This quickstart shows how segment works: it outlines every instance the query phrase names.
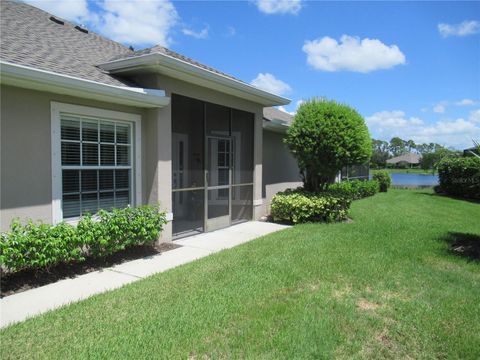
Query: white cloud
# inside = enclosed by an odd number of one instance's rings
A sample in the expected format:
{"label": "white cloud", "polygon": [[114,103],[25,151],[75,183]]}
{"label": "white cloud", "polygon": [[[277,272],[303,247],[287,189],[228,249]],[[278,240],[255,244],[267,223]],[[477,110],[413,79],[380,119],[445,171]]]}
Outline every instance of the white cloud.
{"label": "white cloud", "polygon": [[259,73],[257,77],[252,80],[250,84],[254,86],[264,90],[278,95],[282,95],[290,91],[291,91],[291,87],[286,83],[278,79],[273,75],[269,73]]}
{"label": "white cloud", "polygon": [[411,139],[418,143],[427,143],[434,142],[442,145],[459,149],[468,147],[471,143],[471,139],[480,138],[480,110],[471,112],[468,121],[462,118],[441,120],[431,123],[427,123],[420,119],[415,117],[407,117],[403,111],[386,111],[378,112],[366,118],[366,122],[373,137],[382,139],[389,140],[393,137],[398,136],[404,139]]}
{"label": "white cloud", "polygon": [[302,4],[300,0],[256,0],[255,3],[259,11],[266,14],[286,14],[288,13],[293,14],[297,14],[300,10],[302,8]]}
{"label": "white cloud", "polygon": [[444,113],[446,109],[445,105],[441,104],[438,104],[433,107],[433,111],[436,113]]}
{"label": "white cloud", "polygon": [[279,106],[278,109],[287,113],[293,116],[297,113],[299,106],[305,101],[303,100],[297,100],[295,104],[295,110],[291,111],[289,111],[283,106]]}
{"label": "white cloud", "polygon": [[289,111],[283,106],[279,106],[278,109],[279,110],[289,114],[293,116],[296,114],[296,111]]}
{"label": "white cloud", "polygon": [[442,23],[438,24],[438,30],[443,37],[456,36],[465,36],[475,34],[480,32],[480,22],[473,20],[466,20],[459,24],[450,24]]}
{"label": "white cloud", "polygon": [[361,40],[357,37],[344,35],[340,38],[340,42],[328,36],[311,41],[307,40],[302,49],[307,55],[307,62],[316,69],[331,72],[345,70],[365,73],[376,70],[383,69],[388,69],[406,62],[405,56],[396,45],[385,45],[380,40],[366,38]]}
{"label": "white cloud", "polygon": [[87,0],[22,0],[31,5],[41,9],[66,20],[78,22],[86,21],[90,15],[88,8]]}
{"label": "white cloud", "polygon": [[[472,106],[477,104],[480,103],[480,101],[475,100],[466,98],[458,101],[441,101],[436,104],[432,107],[433,112],[438,113],[444,113],[447,109],[447,107],[456,106]],[[429,109],[425,108],[421,108],[422,112],[425,112]]]}
{"label": "white cloud", "polygon": [[476,109],[478,110],[471,111],[469,117],[469,121],[474,122],[480,123],[480,109]]}
{"label": "white cloud", "polygon": [[476,104],[477,102],[477,101],[470,99],[463,99],[454,103],[456,104],[454,105],[461,106],[471,106]]}
{"label": "white cloud", "polygon": [[129,0],[120,1],[110,0],[105,0],[98,5],[104,10],[100,27],[102,33],[113,40],[125,43],[145,45],[158,44],[164,46],[168,46],[171,41],[169,37],[169,33],[172,28],[178,21],[178,15],[173,3],[167,0],[160,1],[150,0],[137,1]]}
{"label": "white cloud", "polygon": [[235,36],[237,32],[236,33],[236,28],[232,26],[227,26],[226,32],[225,35],[227,37],[231,37]]}
{"label": "white cloud", "polygon": [[203,30],[197,31],[195,31],[191,29],[186,28],[182,29],[183,34],[189,36],[193,37],[197,39],[205,39],[208,37],[209,31],[209,27],[207,26],[202,29]]}
{"label": "white cloud", "polygon": [[132,0],[100,0],[95,3],[99,9],[96,13],[89,9],[87,0],[23,0],[26,2],[59,17],[85,25],[116,41],[127,44],[142,45],[157,45],[167,46],[171,43],[170,32],[177,23],[179,19],[176,9],[170,0],[144,0],[140,1]]}

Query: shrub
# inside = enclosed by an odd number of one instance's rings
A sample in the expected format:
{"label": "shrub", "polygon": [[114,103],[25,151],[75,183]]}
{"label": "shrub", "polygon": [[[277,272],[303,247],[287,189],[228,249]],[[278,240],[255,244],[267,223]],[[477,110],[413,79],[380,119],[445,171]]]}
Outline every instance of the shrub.
{"label": "shrub", "polygon": [[457,158],[446,158],[440,161],[438,168],[439,179],[441,190],[450,195],[476,199],[480,199],[480,158],[474,157],[459,157]]}
{"label": "shrub", "polygon": [[275,221],[292,223],[319,222],[317,221],[330,222],[344,220],[347,216],[351,201],[346,198],[339,198],[328,195],[317,194],[309,193],[301,190],[291,191],[276,194],[272,199],[271,210],[271,215]]}
{"label": "shrub", "polygon": [[36,269],[43,268],[47,269],[52,266],[64,262],[79,261],[84,259],[81,240],[76,230],[73,226],[63,223],[54,226],[46,224],[38,224],[30,222],[23,226],[17,219],[12,223],[10,232],[1,234],[0,245],[0,266],[5,269],[14,272],[27,268]]}
{"label": "shrub", "polygon": [[353,200],[359,199],[375,195],[379,190],[379,184],[377,180],[370,180],[366,181],[358,180],[352,180],[348,181],[344,181],[330,185],[326,193],[338,197],[343,197],[348,199]]}
{"label": "shrub", "polygon": [[165,213],[159,211],[158,207],[145,206],[137,208],[114,209],[112,212],[100,211],[95,219],[89,215],[82,218],[76,227],[65,223],[55,225],[30,223],[23,225],[17,220],[12,223],[11,231],[0,234],[0,265],[2,269],[12,273],[25,269],[47,269],[54,265],[76,261],[83,261],[86,256],[105,256],[134,245],[150,244],[156,241],[166,221]]}
{"label": "shrub", "polygon": [[379,188],[380,192],[387,192],[387,191],[391,184],[391,179],[390,174],[386,171],[378,171],[373,175],[373,179],[378,181],[379,184]]}
{"label": "shrub", "polygon": [[97,218],[93,219],[90,215],[83,217],[77,226],[78,231],[81,235],[90,255],[95,257],[106,256],[134,245],[141,245],[154,243],[158,238],[161,230],[166,222],[165,214],[159,212],[157,207],[143,206],[145,207],[132,208],[114,209],[110,212],[102,210],[97,214]]}
{"label": "shrub", "polygon": [[303,177],[304,187],[307,191],[317,192],[325,190],[329,184],[333,182],[340,170],[347,165],[362,164],[369,160],[372,151],[370,138],[367,127],[363,118],[358,112],[349,106],[322,99],[312,99],[301,104],[289,129],[285,138],[285,142],[296,159]]}

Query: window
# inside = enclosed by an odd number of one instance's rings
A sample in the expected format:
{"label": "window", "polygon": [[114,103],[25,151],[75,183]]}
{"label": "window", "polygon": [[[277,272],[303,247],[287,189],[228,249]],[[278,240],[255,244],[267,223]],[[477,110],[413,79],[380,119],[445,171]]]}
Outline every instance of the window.
{"label": "window", "polygon": [[[54,221],[60,221],[64,219],[74,219],[86,213],[96,214],[100,209],[109,210],[137,204],[136,197],[140,200],[139,141],[138,135],[140,123],[137,115],[113,112],[103,110],[63,104],[52,105],[53,165],[54,178],[53,187],[53,193]],[[128,121],[130,118],[138,121]]]}

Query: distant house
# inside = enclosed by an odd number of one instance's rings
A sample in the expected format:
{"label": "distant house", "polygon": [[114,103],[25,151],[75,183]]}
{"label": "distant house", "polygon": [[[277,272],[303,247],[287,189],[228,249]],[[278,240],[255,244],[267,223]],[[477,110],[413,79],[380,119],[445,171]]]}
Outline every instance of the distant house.
{"label": "distant house", "polygon": [[407,153],[387,160],[386,163],[392,165],[400,167],[407,167],[418,166],[420,162],[421,158],[421,155],[413,153]]}

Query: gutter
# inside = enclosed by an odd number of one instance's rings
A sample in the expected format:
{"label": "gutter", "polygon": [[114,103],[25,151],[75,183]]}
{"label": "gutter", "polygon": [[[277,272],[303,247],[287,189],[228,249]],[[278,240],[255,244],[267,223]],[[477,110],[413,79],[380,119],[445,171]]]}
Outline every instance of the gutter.
{"label": "gutter", "polygon": [[107,102],[144,108],[157,108],[167,106],[170,102],[170,98],[165,96],[165,90],[149,89],[109,85],[98,82],[38,69],[26,66],[11,63],[0,60],[0,83],[24,88],[61,94]]}
{"label": "gutter", "polygon": [[151,53],[104,63],[97,66],[100,68],[112,74],[128,72],[134,72],[143,68],[153,67],[159,72],[192,83],[208,87],[259,103],[265,106],[288,105],[291,101],[290,99],[265,91],[241,81],[199,66],[163,53]]}
{"label": "gutter", "polygon": [[263,119],[263,129],[270,131],[279,133],[284,134],[286,133],[289,126],[288,124],[282,121],[278,120],[271,120],[264,118]]}

